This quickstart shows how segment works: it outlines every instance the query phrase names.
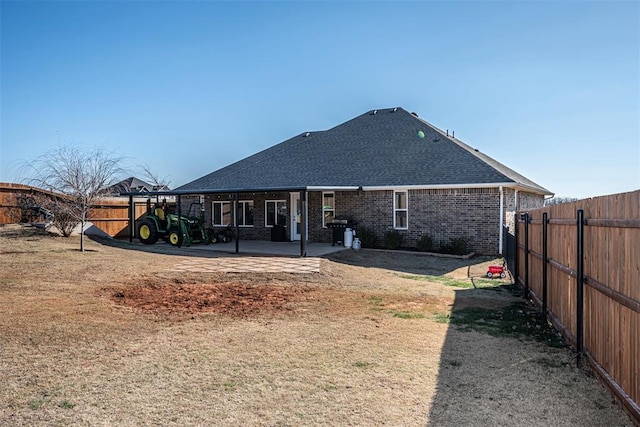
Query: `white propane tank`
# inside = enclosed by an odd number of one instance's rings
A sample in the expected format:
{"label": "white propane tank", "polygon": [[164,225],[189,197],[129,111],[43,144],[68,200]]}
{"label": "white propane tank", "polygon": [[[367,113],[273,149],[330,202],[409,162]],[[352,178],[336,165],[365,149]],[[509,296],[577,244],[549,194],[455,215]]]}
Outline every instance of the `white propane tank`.
{"label": "white propane tank", "polygon": [[350,248],[351,246],[352,248],[353,236],[353,232],[351,228],[346,228],[344,234],[344,247]]}
{"label": "white propane tank", "polygon": [[352,248],[353,250],[357,250],[361,249],[361,242],[359,238],[354,238],[353,241]]}

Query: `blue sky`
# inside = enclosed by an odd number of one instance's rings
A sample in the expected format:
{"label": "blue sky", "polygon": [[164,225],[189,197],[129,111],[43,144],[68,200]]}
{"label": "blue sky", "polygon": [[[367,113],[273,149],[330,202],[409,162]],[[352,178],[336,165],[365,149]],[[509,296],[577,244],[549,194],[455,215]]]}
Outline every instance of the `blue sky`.
{"label": "blue sky", "polygon": [[443,129],[455,130],[456,136],[561,196],[586,197],[640,189],[640,3],[636,2],[130,2],[1,2],[0,181],[21,181],[20,163],[62,145],[105,145],[125,157],[131,174],[141,176],[139,165],[148,165],[176,187],[302,132],[328,129],[371,109],[401,106]]}

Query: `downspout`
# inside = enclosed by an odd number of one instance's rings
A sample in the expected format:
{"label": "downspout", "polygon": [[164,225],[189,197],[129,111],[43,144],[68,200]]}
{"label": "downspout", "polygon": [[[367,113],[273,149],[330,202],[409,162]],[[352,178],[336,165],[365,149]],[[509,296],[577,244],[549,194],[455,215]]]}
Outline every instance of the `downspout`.
{"label": "downspout", "polygon": [[504,209],[504,196],[503,187],[501,186],[499,188],[500,198],[500,202],[499,225],[499,254],[502,255],[503,253],[503,237]]}

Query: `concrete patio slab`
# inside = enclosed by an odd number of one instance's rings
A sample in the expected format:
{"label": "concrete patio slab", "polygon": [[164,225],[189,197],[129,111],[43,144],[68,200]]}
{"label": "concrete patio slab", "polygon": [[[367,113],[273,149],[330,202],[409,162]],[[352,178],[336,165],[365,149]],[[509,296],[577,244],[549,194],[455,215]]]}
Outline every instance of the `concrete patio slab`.
{"label": "concrete patio slab", "polygon": [[318,273],[320,270],[320,258],[310,257],[303,257],[291,258],[279,256],[273,257],[243,256],[235,257],[231,256],[215,258],[194,258],[182,261],[167,271],[184,272],[195,272],[252,273],[288,273],[303,274]]}

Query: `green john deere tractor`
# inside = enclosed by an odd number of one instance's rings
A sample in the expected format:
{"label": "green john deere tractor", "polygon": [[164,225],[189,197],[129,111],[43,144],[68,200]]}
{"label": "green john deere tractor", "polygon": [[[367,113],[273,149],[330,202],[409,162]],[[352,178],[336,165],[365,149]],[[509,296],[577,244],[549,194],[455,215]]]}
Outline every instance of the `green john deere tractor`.
{"label": "green john deere tractor", "polygon": [[150,200],[147,200],[147,213],[140,221],[137,234],[140,241],[145,244],[155,244],[160,237],[174,246],[189,246],[195,243],[210,244],[213,231],[204,227],[204,212],[200,203],[191,203],[188,215],[184,216],[166,212],[166,206],[157,203],[152,210]]}

